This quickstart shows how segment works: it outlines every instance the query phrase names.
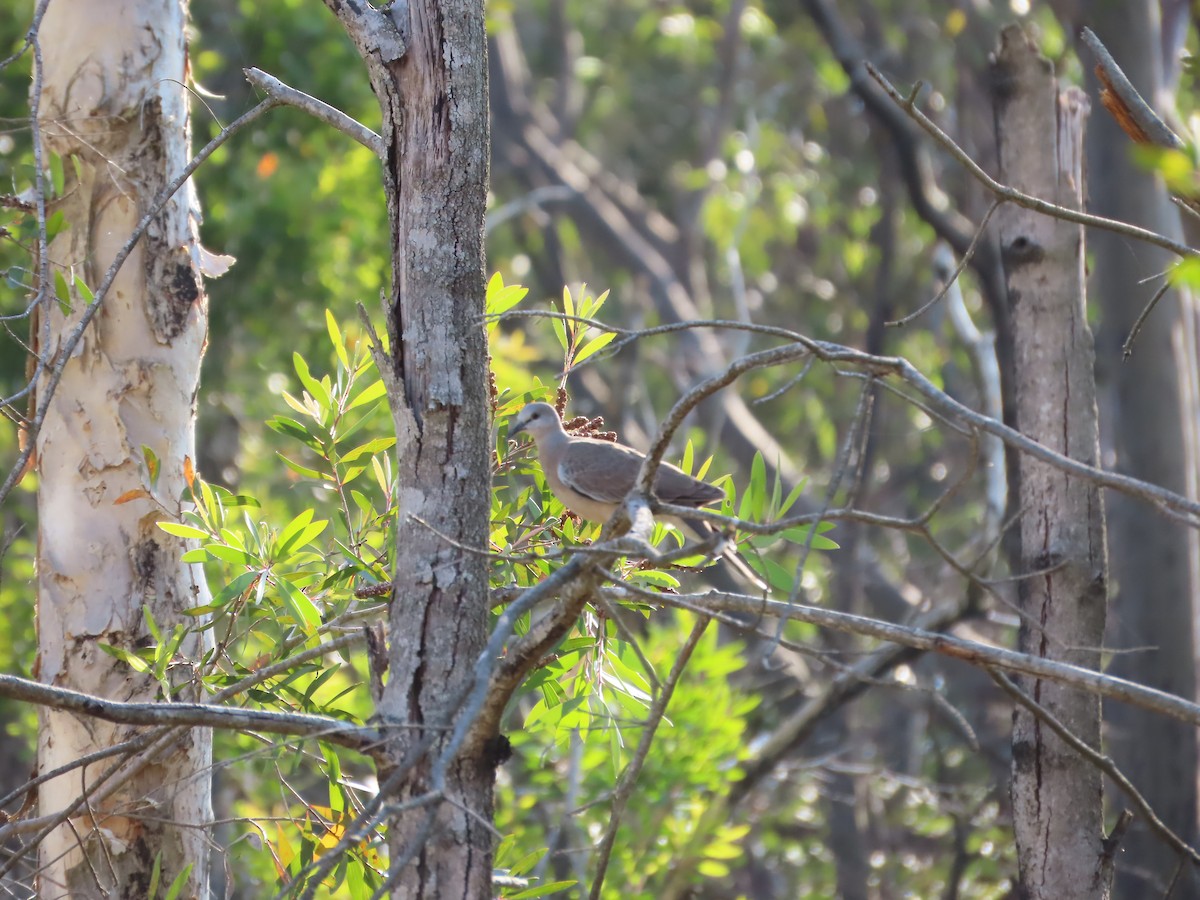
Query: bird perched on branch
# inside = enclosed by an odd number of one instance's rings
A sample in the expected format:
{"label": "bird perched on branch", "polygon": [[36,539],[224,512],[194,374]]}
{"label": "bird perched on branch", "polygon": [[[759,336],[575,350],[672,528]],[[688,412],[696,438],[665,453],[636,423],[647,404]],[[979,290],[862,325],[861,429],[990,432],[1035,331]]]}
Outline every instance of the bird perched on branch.
{"label": "bird perched on branch", "polygon": [[[546,481],[552,492],[566,507],[585,520],[605,523],[633,488],[645,455],[623,444],[572,435],[565,430],[559,412],[548,403],[536,402],[527,405],[518,413],[509,432],[509,438],[523,432],[529,434],[534,441]],[[724,499],[724,490],[693,477],[672,465],[662,461],[655,476],[653,493],[662,503],[699,508]],[[762,591],[768,587],[739,554],[733,541],[720,537],[714,546],[714,553],[723,557],[746,579]],[[670,521],[696,540],[707,541],[718,532],[709,522],[697,518],[669,517]]]}

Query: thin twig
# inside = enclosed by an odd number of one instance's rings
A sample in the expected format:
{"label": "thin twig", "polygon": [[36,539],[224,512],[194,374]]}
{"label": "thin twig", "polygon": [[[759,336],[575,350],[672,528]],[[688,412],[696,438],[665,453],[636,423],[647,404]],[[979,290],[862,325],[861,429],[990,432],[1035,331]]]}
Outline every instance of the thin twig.
{"label": "thin twig", "polygon": [[992,203],[977,227],[969,245],[966,251],[950,276],[944,280],[944,284],[934,297],[915,311],[899,319],[886,322],[887,327],[903,327],[914,321],[939,302],[950,290],[956,283],[962,272],[973,257],[981,239],[993,215],[1005,201],[1001,198],[996,198]]}
{"label": "thin twig", "polygon": [[1128,337],[1122,346],[1122,357],[1125,361],[1131,357],[1134,343],[1149,315],[1171,286],[1169,280],[1165,279],[1163,283],[1155,293],[1139,315],[1132,327]]}
{"label": "thin twig", "polygon": [[1174,239],[1138,226],[1070,209],[1032,196],[996,181],[981,168],[968,153],[917,108],[912,98],[903,95],[870,63],[865,63],[867,71],[894,101],[957,160],[978,181],[997,198],[1061,220],[1106,230],[1158,246],[1184,258],[1200,255],[1200,251]]}

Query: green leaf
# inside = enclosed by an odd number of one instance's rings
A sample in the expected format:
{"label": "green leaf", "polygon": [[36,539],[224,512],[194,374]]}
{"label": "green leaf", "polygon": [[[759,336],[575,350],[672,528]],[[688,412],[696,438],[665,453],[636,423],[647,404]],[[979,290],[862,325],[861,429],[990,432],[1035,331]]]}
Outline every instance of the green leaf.
{"label": "green leaf", "polygon": [[293,363],[298,376],[311,397],[315,400],[323,411],[331,411],[333,406],[330,396],[323,383],[318,381],[311,375],[306,360],[297,352],[293,352]]}
{"label": "green leaf", "polygon": [[680,467],[686,474],[691,474],[694,463],[694,449],[692,441],[689,439],[685,445],[683,457],[680,463]]}
{"label": "green leaf", "polygon": [[613,341],[616,336],[616,332],[607,332],[585,344],[575,357],[573,365],[578,365],[587,358],[602,349]]}
{"label": "green leaf", "polygon": [[201,539],[206,539],[210,537],[209,533],[199,528],[184,524],[165,521],[159,521],[157,524],[162,531],[175,536],[184,538]]}
{"label": "green leaf", "polygon": [[543,897],[566,889],[574,886],[578,883],[573,880],[550,882],[545,884],[532,887],[515,894],[508,895],[508,900],[528,900],[531,898]]}
{"label": "green leaf", "polygon": [[144,622],[155,641],[161,644],[162,640],[161,632],[148,605],[144,605],[142,609]]}
{"label": "green leaf", "polygon": [[175,878],[164,896],[164,900],[177,900],[186,884],[188,878],[192,869],[192,864],[188,863],[184,868]]}
{"label": "green leaf", "polygon": [[161,850],[155,856],[149,885],[147,891],[150,900],[155,900],[161,875]]}
{"label": "green leaf", "polygon": [[528,293],[528,289],[518,285],[504,285],[501,274],[497,272],[492,277],[487,284],[485,307],[488,316],[498,316],[519,303]]}
{"label": "green leaf", "polygon": [[382,398],[386,395],[386,387],[382,380],[376,380],[353,399],[346,408],[347,412]]}
{"label": "green leaf", "polygon": [[69,229],[70,225],[66,218],[63,210],[59,209],[49,216],[46,223],[47,235],[48,240],[52,240],[58,235]]}
{"label": "green leaf", "polygon": [[289,469],[304,477],[311,478],[317,480],[326,480],[326,476],[316,470],[301,465],[293,461],[281,453],[276,453],[279,457]]}
{"label": "green leaf", "polygon": [[564,352],[569,350],[566,326],[563,320],[556,317],[552,321],[552,326],[556,336]]}
{"label": "green leaf", "polygon": [[81,298],[90,305],[94,302],[95,298],[94,292],[89,288],[80,276],[76,275],[74,278],[74,285],[77,292]]}
{"label": "green leaf", "polygon": [[150,447],[143,445],[141,448],[146,464],[151,487],[156,487],[160,469],[160,462],[156,454]]}
{"label": "green leaf", "polygon": [[272,555],[276,560],[285,556],[294,548],[305,546],[325,529],[328,524],[328,520],[313,521],[314,509],[306,509],[299,514],[282,530],[277,539],[276,549]]}
{"label": "green leaf", "polygon": [[254,584],[256,580],[261,578],[263,574],[259,569],[242,573],[234,578],[213,597],[210,605],[217,608],[224,606],[235,598],[240,596]]}
{"label": "green leaf", "polygon": [[[787,529],[780,533],[781,538],[795,544],[803,545],[808,542],[812,526],[800,526]],[[840,549],[840,545],[828,538],[822,536],[818,533],[812,540],[812,548],[822,550],[833,550]],[[824,526],[833,527],[833,523],[820,523]],[[817,529],[819,531],[828,529]]]}
{"label": "green leaf", "polygon": [[801,479],[784,500],[780,506],[777,515],[783,516],[790,509],[803,493],[807,483],[807,479]]}
{"label": "green leaf", "polygon": [[54,196],[61,197],[65,190],[65,171],[62,156],[56,153],[50,153],[48,162],[51,181],[51,187]]}
{"label": "green leaf", "polygon": [[374,454],[388,449],[396,444],[396,437],[380,437],[367,442],[341,455],[339,461],[343,463],[349,463],[366,454]]}
{"label": "green leaf", "polygon": [[213,558],[235,565],[240,565],[260,567],[263,563],[242,549],[223,545],[210,544],[204,548]]}
{"label": "green leaf", "polygon": [[321,623],[321,615],[312,600],[286,578],[279,578],[278,583],[282,590],[286,604],[296,621],[308,635],[312,635]]}
{"label": "green leaf", "polygon": [[610,293],[607,289],[598,296],[594,298],[590,306],[588,317],[595,317],[599,312],[608,298]]}
{"label": "green leaf", "polygon": [[707,877],[714,878],[724,878],[728,876],[730,871],[727,865],[721,862],[709,859],[705,859],[698,863],[697,868],[699,872]]}
{"label": "green leaf", "polygon": [[303,424],[293,419],[283,416],[275,416],[265,422],[267,426],[278,433],[294,438],[310,446],[320,446],[320,440]]}
{"label": "green leaf", "polygon": [[325,317],[328,334],[333,345],[338,359],[342,366],[349,370],[350,365],[348,356],[338,323],[331,312],[328,308],[325,311]]}
{"label": "green leaf", "polygon": [[151,664],[137,655],[127,650],[110,645],[102,643],[98,645],[103,651],[116,658],[123,661],[127,664],[136,672],[140,674],[149,673],[151,670]]}

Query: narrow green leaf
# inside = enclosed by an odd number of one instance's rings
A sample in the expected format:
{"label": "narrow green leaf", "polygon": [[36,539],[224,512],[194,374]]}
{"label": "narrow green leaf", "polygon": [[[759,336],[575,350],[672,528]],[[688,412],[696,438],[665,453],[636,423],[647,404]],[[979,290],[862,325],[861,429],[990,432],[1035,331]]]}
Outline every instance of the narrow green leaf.
{"label": "narrow green leaf", "polygon": [[346,408],[347,412],[377,400],[386,395],[386,387],[382,380],[379,380],[374,382],[358,394],[349,404]]}
{"label": "narrow green leaf", "polygon": [[164,896],[164,900],[176,900],[181,894],[192,869],[192,864],[188,863],[184,868],[175,878]]}
{"label": "narrow green leaf", "polygon": [[575,357],[573,365],[578,365],[584,360],[605,347],[613,341],[616,336],[615,332],[608,332],[601,335],[585,344]]}
{"label": "narrow green leaf", "polygon": [[298,376],[311,397],[316,401],[322,411],[330,411],[333,405],[327,387],[311,375],[307,363],[298,352],[293,352],[293,363]]}
{"label": "narrow green leaf", "polygon": [[240,596],[254,584],[256,580],[261,578],[262,572],[257,570],[242,573],[235,577],[212,598],[210,605],[216,608],[220,608]]}
{"label": "narrow green leaf", "polygon": [[150,447],[143,445],[141,448],[146,464],[150,482],[152,487],[156,487],[160,469],[160,463],[159,459],[155,453]]}
{"label": "narrow green leaf", "polygon": [[67,220],[63,210],[59,209],[49,216],[46,223],[47,235],[48,240],[52,240],[57,236],[70,228],[70,224]]}
{"label": "narrow green leaf", "polygon": [[350,367],[349,359],[341,333],[340,327],[331,311],[327,308],[325,311],[325,318],[328,333],[338,359],[342,366],[349,370]]}
{"label": "narrow green leaf", "polygon": [[234,565],[240,565],[261,567],[261,561],[252,556],[244,550],[228,546],[210,544],[204,548],[215,558]]}
{"label": "narrow green leaf", "polygon": [[160,529],[169,534],[184,538],[205,539],[210,537],[209,533],[201,529],[188,525],[166,521],[160,521],[157,524]]}
{"label": "narrow green leaf", "polygon": [[155,856],[150,881],[147,890],[149,900],[156,900],[157,893],[161,874],[161,850]]}
{"label": "narrow green leaf", "polygon": [[148,605],[144,605],[142,609],[144,622],[157,643],[162,644],[162,639],[161,632],[151,611]]}
{"label": "narrow green leaf", "polygon": [[557,892],[565,890],[576,885],[578,883],[572,879],[565,881],[555,881],[529,888],[518,893],[509,895],[507,900],[529,900],[532,898],[544,897]]}
{"label": "narrow green leaf", "polygon": [[148,662],[135,654],[121,648],[102,643],[98,645],[103,651],[116,658],[123,661],[135,671],[141,674],[150,672],[151,666]]}
{"label": "narrow green leaf", "polygon": [[380,437],[369,441],[341,455],[339,461],[343,463],[353,462],[365,454],[374,454],[388,449],[396,444],[396,437]]}
{"label": "narrow green leaf", "polygon": [[520,302],[528,293],[528,289],[518,285],[504,285],[502,277],[498,271],[490,279],[487,286],[485,305],[486,313],[490,316],[500,315]]}
{"label": "narrow green leaf", "polygon": [[292,613],[297,622],[307,634],[312,635],[321,623],[321,615],[312,600],[286,578],[279,578],[278,583],[282,590],[287,606]]}
{"label": "narrow green leaf", "polygon": [[301,476],[311,478],[317,480],[326,480],[326,477],[319,471],[301,465],[291,460],[287,457],[280,453],[277,454],[287,467]]}
{"label": "narrow green leaf", "polygon": [[93,303],[95,299],[94,293],[86,284],[80,276],[76,275],[74,278],[74,285],[77,292],[82,299],[89,305]]}
{"label": "narrow green leaf", "polygon": [[690,439],[686,442],[682,460],[679,467],[686,473],[691,475],[694,463],[694,446]]}
{"label": "narrow green leaf", "polygon": [[326,529],[328,525],[328,520],[311,521],[314,511],[309,509],[304,511],[289,523],[281,533],[277,541],[277,548],[272,555],[274,559],[283,559],[294,550],[306,546]]}

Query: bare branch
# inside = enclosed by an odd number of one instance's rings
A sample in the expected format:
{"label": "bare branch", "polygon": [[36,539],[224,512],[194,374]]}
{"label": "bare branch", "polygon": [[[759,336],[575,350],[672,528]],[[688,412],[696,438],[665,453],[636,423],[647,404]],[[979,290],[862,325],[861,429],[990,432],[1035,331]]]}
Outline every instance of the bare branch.
{"label": "bare branch", "polygon": [[[1128,703],[1200,726],[1200,705],[1171,694],[1085,668],[1029,655],[915,627],[893,624],[878,619],[809,606],[767,600],[741,595],[711,591],[703,594],[657,596],[658,602],[704,614],[716,611],[768,616],[780,616],[848,633],[863,635],[943,655],[983,667],[989,666],[1074,686],[1106,698]],[[611,590],[640,596],[624,585]]]}
{"label": "bare branch", "polygon": [[1090,28],[1084,27],[1081,33],[1083,42],[1097,57],[1096,73],[1103,86],[1100,96],[1101,102],[1114,117],[1128,136],[1136,141],[1179,151],[1186,151],[1186,145],[1154,111],[1143,99],[1100,40]]}
{"label": "bare branch", "polygon": [[255,67],[251,67],[243,70],[248,82],[283,104],[295,107],[348,136],[369,149],[381,160],[386,156],[386,148],[382,137],[356,120],[332,106],[295,88],[289,86],[273,76]]}
{"label": "bare branch", "polygon": [[303,737],[316,737],[334,744],[362,751],[381,741],[381,730],[356,725],[328,717],[305,714],[235,708],[194,703],[142,703],[114,701],[9,675],[0,675],[0,696],[56,709],[75,712],[113,722],[136,725],[164,725],[264,731]]}

